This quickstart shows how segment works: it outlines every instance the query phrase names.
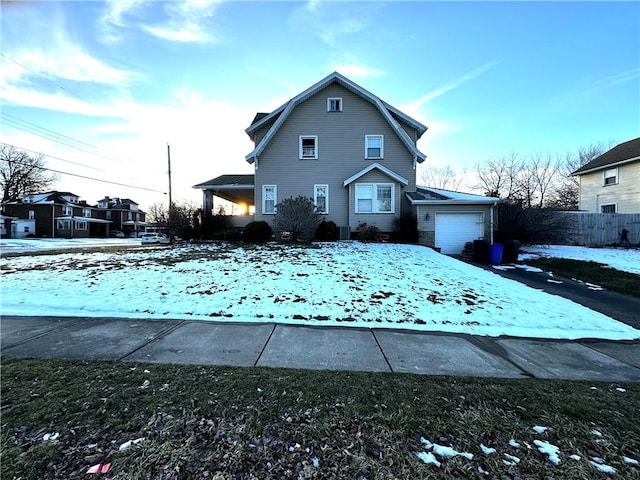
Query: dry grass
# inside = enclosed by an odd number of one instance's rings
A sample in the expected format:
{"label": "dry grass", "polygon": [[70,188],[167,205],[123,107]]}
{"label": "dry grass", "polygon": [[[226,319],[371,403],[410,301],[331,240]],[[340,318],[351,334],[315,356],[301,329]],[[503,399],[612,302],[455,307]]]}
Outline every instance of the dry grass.
{"label": "dry grass", "polygon": [[[291,478],[540,478],[577,479],[605,477],[588,462],[591,457],[599,457],[618,471],[618,478],[640,478],[640,469],[622,461],[622,456],[640,458],[640,384],[621,385],[527,379],[507,380],[276,369],[185,366],[2,358],[2,479],[78,478],[96,463],[112,463],[106,478],[119,479],[255,478],[268,479]],[[473,454],[473,460],[461,457],[440,458],[440,468],[422,463],[414,453],[426,450],[421,438]],[[535,439],[549,441],[560,448],[562,462],[556,467],[534,446]],[[117,449],[123,442],[144,437],[143,441],[123,452]],[[518,457],[519,465],[504,465],[505,453]],[[58,440],[44,442],[45,433],[59,432]],[[550,427],[541,435],[531,429],[535,424]],[[497,451],[491,455],[482,454],[480,443]],[[509,445],[510,439],[520,442],[520,449]],[[567,458],[571,453],[582,456],[578,461]],[[490,472],[489,476],[479,475],[478,467]]]}

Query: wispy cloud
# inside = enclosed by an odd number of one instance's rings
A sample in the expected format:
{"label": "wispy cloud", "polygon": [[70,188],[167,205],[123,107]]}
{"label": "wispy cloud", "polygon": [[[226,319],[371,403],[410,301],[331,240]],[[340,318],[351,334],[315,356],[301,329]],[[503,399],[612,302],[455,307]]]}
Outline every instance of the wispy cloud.
{"label": "wispy cloud", "polygon": [[562,108],[574,103],[578,103],[590,100],[593,96],[628,82],[635,81],[640,81],[640,68],[635,68],[611,75],[591,82],[585,83],[570,91],[559,94],[555,96],[551,99],[551,103]]}
{"label": "wispy cloud", "polygon": [[333,48],[341,44],[345,38],[365,31],[370,24],[371,16],[377,8],[374,3],[366,2],[341,2],[310,0],[302,7],[295,10],[291,17],[291,23],[319,37],[322,42]]}
{"label": "wispy cloud", "polygon": [[500,62],[501,61],[493,61],[484,64],[445,84],[433,90],[409,105],[412,110],[416,110],[426,103],[464,85],[466,83],[482,75]]}
{"label": "wispy cloud", "polygon": [[387,73],[385,71],[362,65],[352,64],[343,64],[341,65],[336,65],[330,68],[333,71],[337,71],[342,74],[348,77],[364,78],[379,77]]}

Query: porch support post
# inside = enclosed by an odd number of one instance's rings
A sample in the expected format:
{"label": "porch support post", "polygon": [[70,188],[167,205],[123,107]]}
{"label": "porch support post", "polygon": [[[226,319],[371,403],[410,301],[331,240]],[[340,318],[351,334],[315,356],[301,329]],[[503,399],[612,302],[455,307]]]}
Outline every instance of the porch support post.
{"label": "porch support post", "polygon": [[210,190],[204,189],[203,192],[203,215],[208,217],[212,215],[213,205],[213,192]]}

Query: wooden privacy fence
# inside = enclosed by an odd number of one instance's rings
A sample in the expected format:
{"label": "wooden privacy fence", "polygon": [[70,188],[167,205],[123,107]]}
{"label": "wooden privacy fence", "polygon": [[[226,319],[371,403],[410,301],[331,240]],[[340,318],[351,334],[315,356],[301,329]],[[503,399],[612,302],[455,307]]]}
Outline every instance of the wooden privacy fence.
{"label": "wooden privacy fence", "polygon": [[567,239],[568,243],[576,245],[592,246],[619,245],[621,241],[621,235],[624,228],[628,231],[628,239],[631,245],[640,245],[640,214],[607,214],[580,212],[563,212],[563,214],[570,216],[571,220],[567,233]]}

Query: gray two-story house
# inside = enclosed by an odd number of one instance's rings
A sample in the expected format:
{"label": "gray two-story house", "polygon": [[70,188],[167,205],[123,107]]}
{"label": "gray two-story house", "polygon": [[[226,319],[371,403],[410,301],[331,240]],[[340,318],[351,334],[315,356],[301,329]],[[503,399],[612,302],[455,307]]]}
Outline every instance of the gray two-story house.
{"label": "gray two-story house", "polygon": [[[342,238],[347,238],[363,224],[376,226],[381,232],[392,232],[398,229],[402,216],[412,216],[420,233],[420,242],[434,247],[448,242],[437,237],[438,218],[445,222],[445,214],[451,214],[463,223],[470,240],[490,236],[490,210],[496,199],[467,195],[463,199],[443,191],[435,192],[416,185],[416,168],[427,157],[415,146],[427,127],[335,71],[270,113],[258,113],[246,131],[255,147],[245,158],[254,168],[254,175],[223,175],[193,187],[203,190],[203,211],[210,214],[214,208],[213,199],[217,197],[249,207],[249,218],[272,223],[279,202],[290,197],[304,196],[313,199],[318,211],[340,228]],[[465,240],[457,230],[451,235],[454,244],[450,252],[460,253]]]}
{"label": "gray two-story house", "polygon": [[[222,176],[194,187],[205,190],[205,211],[211,205],[206,199],[207,194],[240,198],[242,193],[248,194],[252,190],[255,220],[271,222],[278,203],[286,198],[300,195],[314,199],[319,212],[340,227],[356,230],[361,222],[376,226],[382,231],[392,231],[403,212],[410,212],[410,204],[403,193],[415,190],[416,167],[426,156],[416,148],[416,142],[428,128],[424,125],[393,107],[337,72],[336,71],[270,113],[258,113],[246,131],[256,147],[246,157],[246,161],[254,166],[255,176]],[[228,184],[231,178],[245,183]]]}

